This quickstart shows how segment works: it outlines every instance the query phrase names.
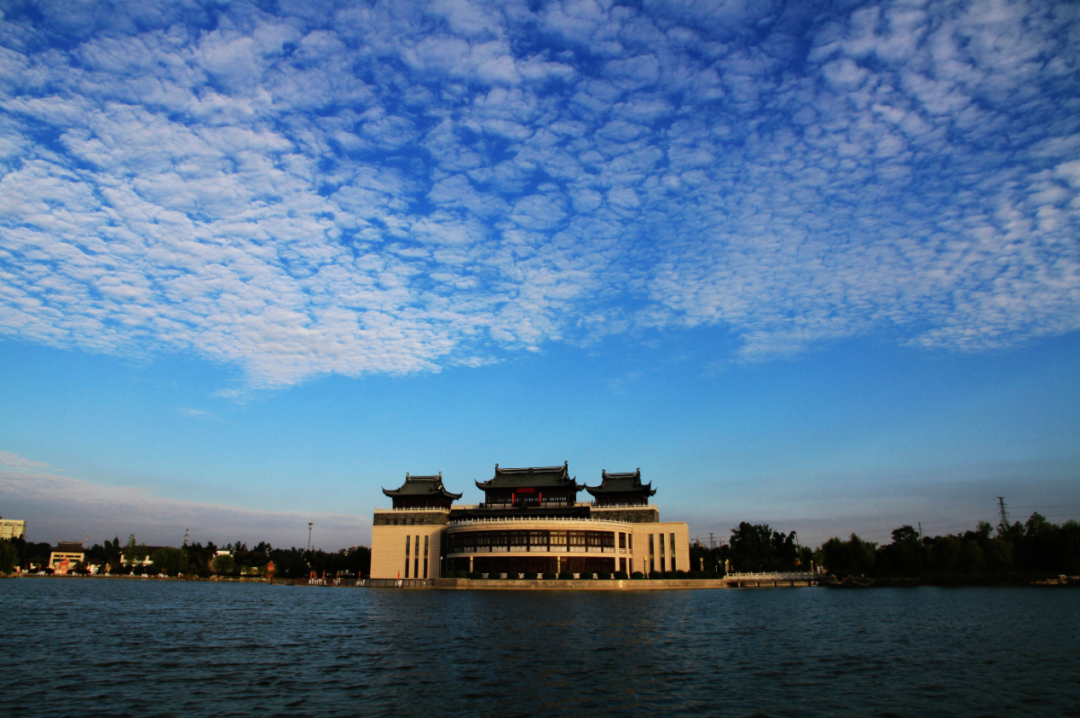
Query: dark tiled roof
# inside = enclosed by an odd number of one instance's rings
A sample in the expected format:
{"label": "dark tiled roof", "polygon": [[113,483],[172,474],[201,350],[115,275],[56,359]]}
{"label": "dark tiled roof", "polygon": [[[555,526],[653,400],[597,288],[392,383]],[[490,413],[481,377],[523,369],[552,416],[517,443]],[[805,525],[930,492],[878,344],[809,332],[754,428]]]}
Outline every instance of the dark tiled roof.
{"label": "dark tiled roof", "polygon": [[405,483],[397,490],[382,489],[384,494],[391,497],[398,496],[438,496],[452,500],[460,499],[462,494],[454,494],[446,490],[442,483],[442,477],[441,472],[433,476],[412,476],[407,473]]}
{"label": "dark tiled roof", "polygon": [[526,487],[547,488],[565,488],[577,491],[584,490],[584,485],[577,485],[575,479],[569,476],[567,462],[560,466],[517,468],[501,468],[496,464],[494,477],[486,482],[476,481],[477,487],[483,490],[513,489]]}
{"label": "dark tiled roof", "polygon": [[51,549],[55,552],[62,553],[85,553],[82,543],[77,541],[71,542],[59,541],[55,549]]}
{"label": "dark tiled roof", "polygon": [[651,482],[645,485],[641,483],[640,468],[634,472],[620,473],[609,473],[602,470],[602,484],[598,487],[586,487],[587,491],[594,496],[601,494],[630,493],[644,494],[648,496],[654,496],[657,490],[651,487]]}

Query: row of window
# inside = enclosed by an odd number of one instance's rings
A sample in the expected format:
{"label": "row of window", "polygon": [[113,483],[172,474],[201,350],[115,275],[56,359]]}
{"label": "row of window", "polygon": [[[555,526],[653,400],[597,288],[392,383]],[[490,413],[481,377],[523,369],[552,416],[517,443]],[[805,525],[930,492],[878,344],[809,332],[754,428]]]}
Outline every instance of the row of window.
{"label": "row of window", "polygon": [[[407,536],[405,550],[405,565],[404,578],[410,578],[410,549],[412,544],[416,545],[413,551],[412,566],[412,577],[417,578],[421,578],[420,574],[421,564],[423,569],[423,574],[422,578],[428,578],[429,562],[426,557],[429,555],[429,536],[423,536],[423,555],[420,551],[420,535],[413,537]],[[421,562],[421,556],[425,559]]]}
{"label": "row of window", "polygon": [[[655,549],[658,545],[659,551],[659,564],[661,572],[667,572],[667,556],[665,552],[665,534],[649,534],[648,542],[649,546],[649,571],[655,571],[657,562],[657,553]],[[676,571],[676,539],[674,533],[670,533],[670,571]]]}
{"label": "row of window", "polygon": [[[534,546],[539,547],[562,546],[580,546],[602,548],[614,548],[616,540],[616,532],[584,531],[555,531],[536,530],[532,531],[480,531],[448,535],[448,549],[451,553],[477,547],[500,546]],[[617,541],[620,548],[632,548],[632,535],[619,532]]]}

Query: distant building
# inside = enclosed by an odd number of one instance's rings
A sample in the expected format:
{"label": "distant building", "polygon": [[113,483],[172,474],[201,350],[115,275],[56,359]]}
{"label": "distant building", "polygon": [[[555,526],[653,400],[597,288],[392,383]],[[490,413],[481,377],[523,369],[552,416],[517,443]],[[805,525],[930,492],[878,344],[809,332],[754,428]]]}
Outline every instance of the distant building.
{"label": "distant building", "polygon": [[58,574],[65,574],[75,569],[78,564],[84,560],[85,556],[85,552],[81,542],[65,542],[61,541],[51,550],[48,567],[53,570]]}
{"label": "distant building", "polygon": [[9,540],[23,537],[25,532],[25,521],[21,520],[5,520],[0,517],[0,540]]}
{"label": "distant building", "polygon": [[[392,508],[374,510],[371,576],[375,578],[438,578],[448,570],[491,573],[634,572],[689,570],[690,566],[688,524],[681,522],[660,523],[658,507],[648,502],[657,489],[641,482],[640,470],[628,473],[602,473],[600,485],[592,488],[575,482],[565,462],[562,466],[496,469],[491,480],[475,482],[486,498],[480,505],[453,505],[461,496],[445,489],[441,476],[407,476],[401,488],[382,491],[392,499]],[[592,495],[594,502],[576,501],[582,490]]]}

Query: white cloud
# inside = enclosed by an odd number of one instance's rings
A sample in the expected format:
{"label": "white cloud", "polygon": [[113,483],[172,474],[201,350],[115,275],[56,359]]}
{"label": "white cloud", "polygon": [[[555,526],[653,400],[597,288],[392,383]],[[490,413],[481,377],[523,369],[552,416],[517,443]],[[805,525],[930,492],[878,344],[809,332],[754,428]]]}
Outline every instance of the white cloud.
{"label": "white cloud", "polygon": [[643,11],[592,0],[548,4],[535,15],[523,4],[440,0],[428,6],[378,6],[337,12],[313,2],[300,15],[276,17],[239,2],[228,7],[212,31],[167,1],[98,29],[95,18],[44,4],[40,21],[9,13],[0,24],[0,107],[0,333],[26,340],[110,352],[191,351],[244,366],[254,386],[290,384],[319,373],[411,372],[490,362],[497,347],[521,348],[643,326],[724,325],[742,337],[747,360],[797,352],[818,342],[885,328],[900,342],[959,350],[1001,347],[1080,328],[1080,174],[1075,167],[1080,135],[1073,104],[1080,19],[1067,3],[881,4],[845,13],[784,9],[780,4],[649,2]]}

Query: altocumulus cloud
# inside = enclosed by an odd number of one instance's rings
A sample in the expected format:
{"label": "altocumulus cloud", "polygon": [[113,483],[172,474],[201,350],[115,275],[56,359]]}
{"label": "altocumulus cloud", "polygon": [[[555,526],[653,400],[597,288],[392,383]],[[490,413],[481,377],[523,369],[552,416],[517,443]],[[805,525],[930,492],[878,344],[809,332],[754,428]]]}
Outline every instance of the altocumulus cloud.
{"label": "altocumulus cloud", "polygon": [[647,1],[635,8],[604,2],[276,3],[269,13],[259,3],[71,3],[7,3],[0,26],[0,332],[23,340],[103,352],[190,351],[243,366],[254,386],[288,385],[316,373],[414,372],[488,361],[500,351],[639,329],[720,325],[740,336],[745,361],[799,351],[813,343],[873,331],[889,331],[897,342],[967,351],[999,347],[1080,328],[1080,6],[1053,2],[897,2],[843,10],[813,3]]}

